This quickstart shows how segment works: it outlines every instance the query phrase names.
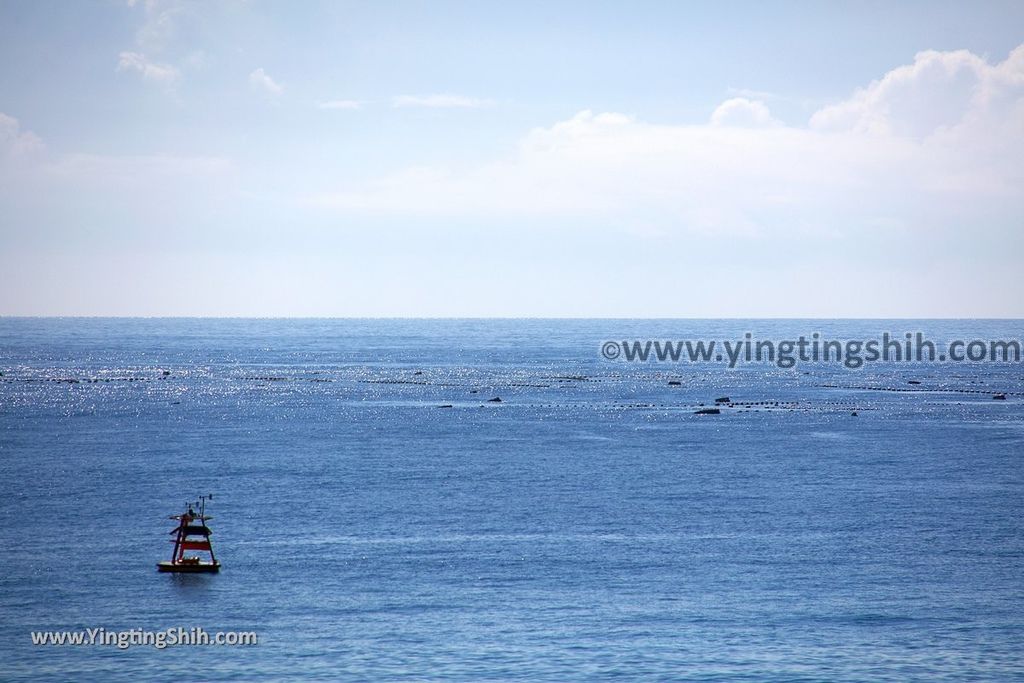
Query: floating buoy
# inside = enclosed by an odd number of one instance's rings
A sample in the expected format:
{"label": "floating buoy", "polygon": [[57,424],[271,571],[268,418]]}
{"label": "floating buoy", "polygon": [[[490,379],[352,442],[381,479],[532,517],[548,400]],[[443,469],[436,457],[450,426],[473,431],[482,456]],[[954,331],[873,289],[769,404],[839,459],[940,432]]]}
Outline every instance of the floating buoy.
{"label": "floating buoy", "polygon": [[[178,526],[169,533],[175,534],[174,547],[170,561],[157,563],[158,572],[185,573],[218,573],[221,565],[215,558],[210,539],[212,532],[206,523],[212,516],[205,515],[205,502],[212,499],[212,494],[205,496],[201,496],[198,502],[199,512],[195,512],[192,504],[188,504],[185,512],[168,518],[178,521]],[[204,560],[198,555],[186,556],[184,552],[192,550],[207,553],[210,559]]]}

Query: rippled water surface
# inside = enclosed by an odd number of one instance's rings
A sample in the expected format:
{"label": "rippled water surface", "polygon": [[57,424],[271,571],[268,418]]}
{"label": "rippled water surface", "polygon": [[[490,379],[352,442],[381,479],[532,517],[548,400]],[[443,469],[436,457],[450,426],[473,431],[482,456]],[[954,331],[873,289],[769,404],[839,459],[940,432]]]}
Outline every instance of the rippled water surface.
{"label": "rippled water surface", "polygon": [[[843,681],[1024,680],[1024,367],[1020,364],[876,364],[854,371],[835,365],[743,365],[607,361],[600,354],[604,340],[783,338],[819,331],[843,339],[922,330],[935,339],[1024,338],[1020,321],[446,321],[70,320],[0,319],[0,680],[234,680],[585,679]],[[253,647],[33,647],[31,630],[178,628],[257,631],[261,642]],[[224,571],[214,576],[158,575],[154,564],[170,555],[167,517],[196,495],[213,491],[214,539]],[[693,412],[727,396],[719,416]]]}

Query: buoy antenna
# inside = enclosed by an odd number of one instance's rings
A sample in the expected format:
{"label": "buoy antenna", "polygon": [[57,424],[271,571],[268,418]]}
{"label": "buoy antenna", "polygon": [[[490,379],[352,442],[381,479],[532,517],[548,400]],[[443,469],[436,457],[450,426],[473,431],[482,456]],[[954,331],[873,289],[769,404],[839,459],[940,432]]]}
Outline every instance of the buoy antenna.
{"label": "buoy antenna", "polygon": [[207,495],[200,495],[197,505],[200,509],[199,515],[201,517],[205,516],[205,502],[208,500],[212,500],[212,493]]}

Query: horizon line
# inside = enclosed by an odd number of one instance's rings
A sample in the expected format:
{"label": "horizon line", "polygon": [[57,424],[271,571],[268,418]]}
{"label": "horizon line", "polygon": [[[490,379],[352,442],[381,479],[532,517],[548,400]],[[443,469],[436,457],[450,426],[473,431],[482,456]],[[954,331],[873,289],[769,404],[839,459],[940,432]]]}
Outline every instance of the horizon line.
{"label": "horizon line", "polygon": [[1024,321],[1024,317],[1005,316],[991,317],[937,316],[878,316],[874,317],[852,316],[823,317],[819,316],[730,316],[712,317],[690,316],[300,316],[172,315],[16,315],[0,314],[0,320],[282,320],[405,320],[412,321],[435,320],[477,320],[481,321],[540,320],[562,321],[569,320],[707,320],[734,321],[759,320],[860,321],[891,320],[980,321]]}

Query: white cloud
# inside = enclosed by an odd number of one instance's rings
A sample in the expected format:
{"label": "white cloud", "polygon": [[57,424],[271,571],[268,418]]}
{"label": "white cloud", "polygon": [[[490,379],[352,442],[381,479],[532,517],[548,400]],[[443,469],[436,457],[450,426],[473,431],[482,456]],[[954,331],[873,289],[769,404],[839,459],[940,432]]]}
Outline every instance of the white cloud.
{"label": "white cloud", "polygon": [[1024,45],[1014,50],[1002,64],[993,65],[966,50],[949,52],[927,51],[916,54],[913,64],[901,66],[887,73],[884,77],[857,91],[848,100],[820,109],[811,119],[811,127],[817,130],[867,132],[921,138],[996,114],[999,118],[1011,114],[1006,105],[1012,108],[1024,94]]}
{"label": "white cloud", "polygon": [[284,86],[278,83],[265,72],[263,68],[257,68],[249,74],[249,82],[252,88],[272,96],[279,96],[284,92]]}
{"label": "white cloud", "polygon": [[328,110],[356,110],[361,108],[364,102],[357,100],[333,100],[319,103],[317,108]]}
{"label": "white cloud", "polygon": [[180,77],[178,69],[170,65],[150,62],[142,53],[126,52],[120,52],[117,71],[133,71],[139,73],[145,80],[170,86],[176,83]]}
{"label": "white cloud", "polygon": [[0,112],[0,157],[12,156],[21,156],[42,149],[42,141],[36,135],[29,131],[22,131],[18,119]]}
{"label": "white cloud", "polygon": [[776,125],[780,122],[773,119],[767,106],[763,102],[740,97],[727,100],[718,106],[712,114],[710,120],[713,125],[724,126],[749,127],[755,128]]}
{"label": "white cloud", "polygon": [[448,94],[419,95],[403,95],[395,96],[392,101],[393,106],[397,108],[412,107],[437,108],[481,108],[491,106],[495,103],[491,100],[465,96]]}
{"label": "white cloud", "polygon": [[411,168],[366,184],[316,196],[314,202],[348,211],[481,218],[513,216],[558,220],[571,216],[588,221],[658,231],[741,232],[767,235],[855,235],[861,230],[915,230],[928,236],[977,224],[983,211],[988,228],[1019,232],[1019,216],[1024,214],[1024,47],[998,65],[966,52],[921,53],[912,65],[898,67],[845,101],[818,111],[808,125],[792,126],[775,121],[764,103],[736,97],[716,107],[708,124],[666,125],[643,122],[621,114],[585,112],[524,136],[515,154],[465,171],[441,167]]}
{"label": "white cloud", "polygon": [[[159,53],[166,49],[178,38],[182,28],[182,22],[187,23],[196,18],[193,12],[181,0],[147,0],[143,4],[145,17],[144,21],[136,33],[136,43],[144,52]],[[129,8],[133,8],[140,3],[128,1]]]}
{"label": "white cloud", "polygon": [[121,52],[119,70],[132,70],[140,72],[147,80],[161,82],[169,86],[180,79],[182,71],[201,69],[206,65],[207,57],[203,47],[206,37],[205,18],[215,7],[195,3],[188,0],[126,0],[129,8],[142,7],[141,23],[135,34],[135,50]]}

